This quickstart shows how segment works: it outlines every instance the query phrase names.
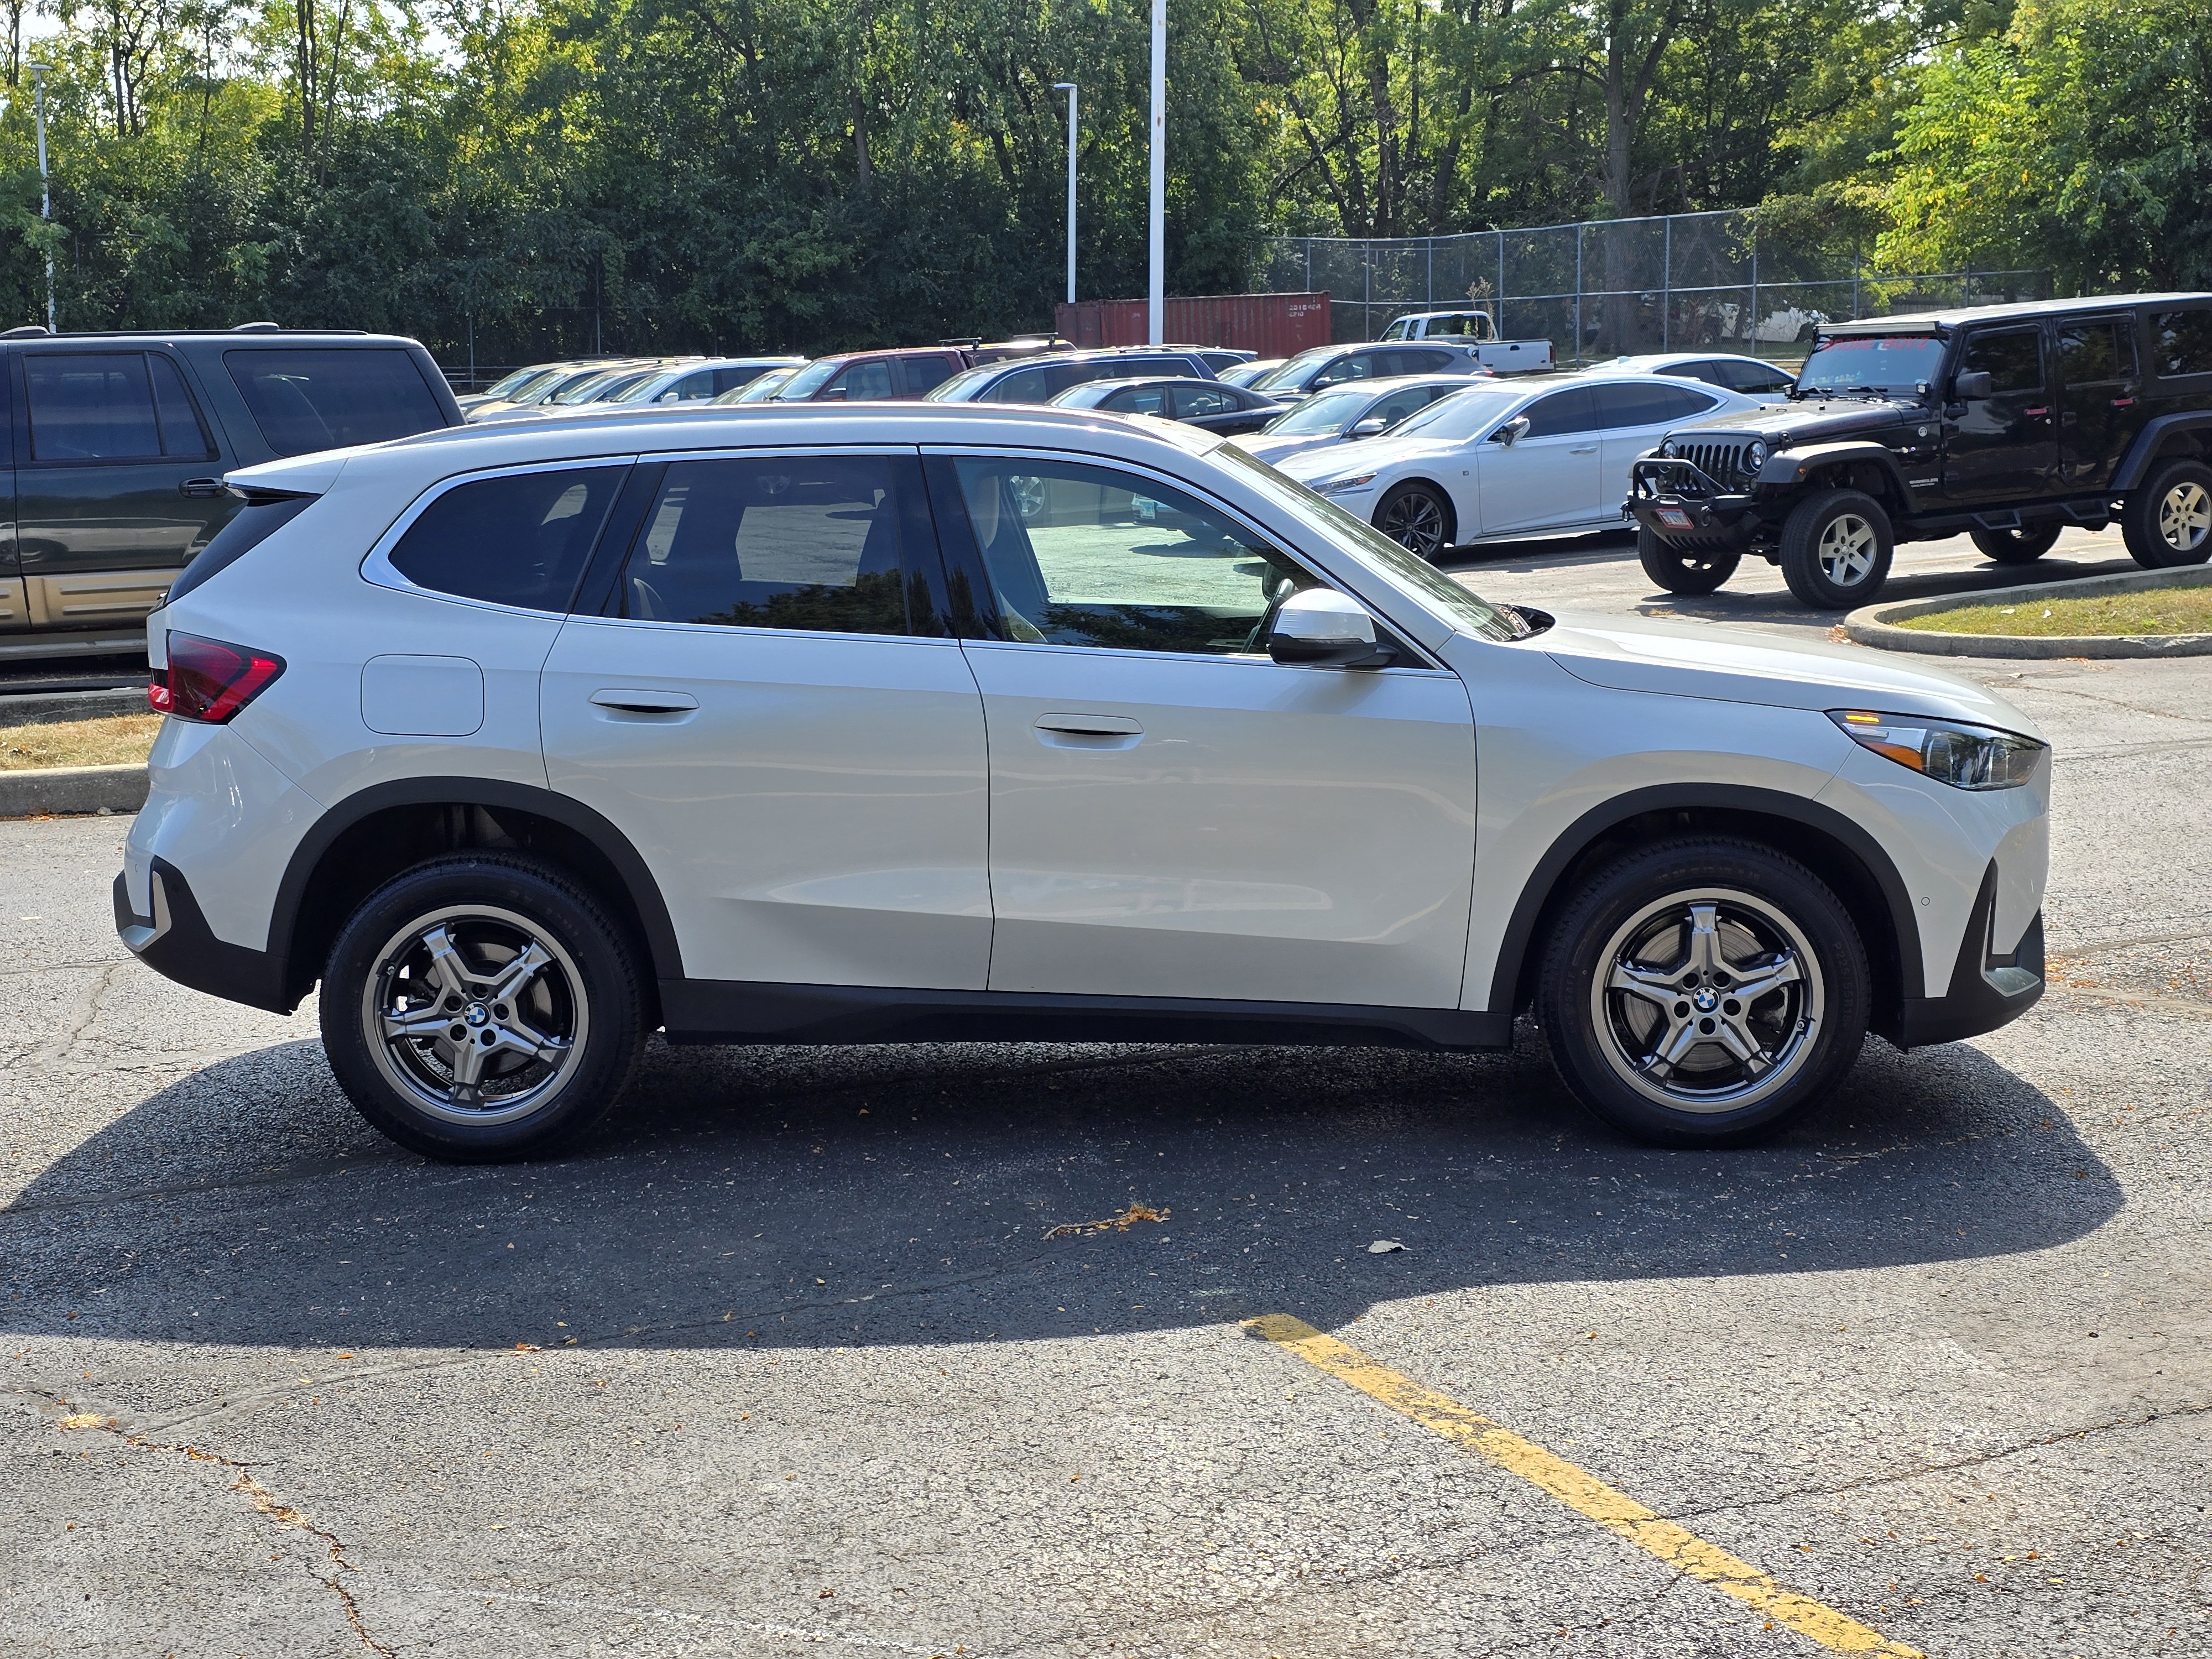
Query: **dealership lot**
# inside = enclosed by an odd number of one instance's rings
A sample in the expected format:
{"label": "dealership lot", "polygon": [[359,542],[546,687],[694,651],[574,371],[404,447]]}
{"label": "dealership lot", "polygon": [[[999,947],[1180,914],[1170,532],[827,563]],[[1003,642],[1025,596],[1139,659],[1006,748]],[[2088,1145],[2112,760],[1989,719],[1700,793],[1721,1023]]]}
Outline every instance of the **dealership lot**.
{"label": "dealership lot", "polygon": [[[2027,708],[2058,745],[2049,998],[1989,1038],[1903,1057],[1873,1040],[1838,1104],[1772,1146],[1722,1156],[1629,1148],[1576,1111],[1532,1041],[1497,1057],[1338,1050],[974,1047],[653,1051],[625,1117],[586,1156],[502,1170],[428,1166],[368,1132],[330,1081],[307,1011],[286,1021],[194,996],[128,961],[108,918],[121,820],[0,823],[6,1061],[0,1097],[0,1650],[11,1653],[1273,1655],[1817,1653],[1869,1633],[1936,1656],[2197,1654],[2212,1644],[2205,1415],[2212,1399],[2212,1270],[2207,1264],[2212,909],[2212,671],[2179,662],[1961,664]],[[1620,543],[1495,550],[1457,567],[1487,597],[1826,631],[1762,564],[1707,599],[1656,597]],[[1943,543],[1902,550],[1890,597],[2018,580]],[[2050,564],[2124,562],[2117,537],[2068,534]],[[1399,1379],[1320,1348],[1273,1315],[1328,1333]]]}

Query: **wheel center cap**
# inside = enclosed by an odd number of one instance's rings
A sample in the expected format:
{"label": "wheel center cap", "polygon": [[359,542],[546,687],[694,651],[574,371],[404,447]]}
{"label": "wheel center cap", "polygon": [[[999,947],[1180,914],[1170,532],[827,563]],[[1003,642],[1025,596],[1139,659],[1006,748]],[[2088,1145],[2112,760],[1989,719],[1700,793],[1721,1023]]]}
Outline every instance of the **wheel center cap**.
{"label": "wheel center cap", "polygon": [[1719,999],[1716,994],[1709,989],[1700,989],[1693,994],[1692,1000],[1694,1006],[1701,1012],[1709,1012],[1717,1006]]}
{"label": "wheel center cap", "polygon": [[471,1002],[463,1015],[466,1024],[473,1028],[481,1028],[489,1024],[490,1015],[487,1007],[481,1002]]}

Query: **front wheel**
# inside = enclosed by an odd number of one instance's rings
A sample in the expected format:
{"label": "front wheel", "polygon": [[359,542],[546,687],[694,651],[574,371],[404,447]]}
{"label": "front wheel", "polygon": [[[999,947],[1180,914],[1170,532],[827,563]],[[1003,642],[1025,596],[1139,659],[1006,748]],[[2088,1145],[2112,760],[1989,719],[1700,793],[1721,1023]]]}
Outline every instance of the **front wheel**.
{"label": "front wheel", "polygon": [[1714,837],[1666,842],[1625,857],[1595,874],[1568,902],[1541,966],[1535,1006],[1556,1067],[1569,1090],[1593,1113],[1629,1135],[1656,1146],[1700,1146],[1745,1143],[1814,1106],[1836,1089],[1858,1054],[1870,1012],[1870,981],[1863,945],[1847,910],[1811,870],[1759,844]]}
{"label": "front wheel", "polygon": [[600,1121],[626,1084],[645,1038],[644,1010],[637,967],[624,936],[589,896],[546,865],[499,854],[467,854],[432,860],[394,877],[358,906],[333,945],[324,977],[319,1013],[326,1054],[341,1087],[369,1123],[410,1150],[449,1163],[494,1162],[529,1156],[579,1139]]}
{"label": "front wheel", "polygon": [[2124,538],[2133,559],[2147,568],[2178,568],[2204,563],[2212,551],[2212,468],[2195,460],[2181,459],[2158,467],[2143,488],[2130,493],[2121,514]]}
{"label": "front wheel", "polygon": [[1724,585],[1739,566],[1741,555],[1733,552],[1716,553],[1680,550],[1668,544],[1641,523],[1637,531],[1638,554],[1643,568],[1649,579],[1662,591],[1676,594],[1699,595],[1713,592]]}
{"label": "front wheel", "polygon": [[1988,559],[2002,565],[2026,565],[2038,561],[2055,544],[2063,526],[2056,522],[2014,529],[1974,529],[1968,533],[1974,544]]}
{"label": "front wheel", "polygon": [[1875,498],[1856,490],[1838,489],[1821,491],[1802,502],[1786,520],[1781,540],[1780,565],[1788,586],[1802,604],[1817,610],[1845,610],[1869,603],[1878,595],[1887,578],[1893,552],[1893,530],[1887,513]]}
{"label": "front wheel", "polygon": [[1423,481],[1401,484],[1386,494],[1377,506],[1373,520],[1376,528],[1421,558],[1433,563],[1451,545],[1455,533],[1455,516],[1450,501],[1441,489]]}

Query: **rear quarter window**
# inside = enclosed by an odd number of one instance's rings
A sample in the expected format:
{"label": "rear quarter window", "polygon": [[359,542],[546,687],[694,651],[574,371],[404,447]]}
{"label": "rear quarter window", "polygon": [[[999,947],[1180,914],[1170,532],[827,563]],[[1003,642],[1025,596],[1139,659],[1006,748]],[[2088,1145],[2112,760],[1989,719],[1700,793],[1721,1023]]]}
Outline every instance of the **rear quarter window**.
{"label": "rear quarter window", "polygon": [[388,556],[392,568],[415,586],[450,596],[538,611],[566,612],[587,558],[630,467],[626,465],[556,468],[481,479],[459,484],[434,500],[404,533]]}
{"label": "rear quarter window", "polygon": [[2199,307],[2155,313],[2151,318],[2151,356],[2155,370],[2162,378],[2212,374],[2212,307]]}
{"label": "rear quarter window", "polygon": [[446,426],[445,412],[410,351],[398,348],[328,349],[256,348],[225,351],[224,364],[268,446],[279,456],[382,441]]}

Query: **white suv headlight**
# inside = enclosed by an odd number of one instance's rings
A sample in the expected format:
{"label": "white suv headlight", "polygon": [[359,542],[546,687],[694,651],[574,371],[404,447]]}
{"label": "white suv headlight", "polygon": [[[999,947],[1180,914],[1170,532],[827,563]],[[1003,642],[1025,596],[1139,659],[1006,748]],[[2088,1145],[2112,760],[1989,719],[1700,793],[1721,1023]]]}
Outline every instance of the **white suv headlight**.
{"label": "white suv headlight", "polygon": [[1963,789],[1979,791],[2018,787],[2030,781],[2038,756],[2048,746],[2034,739],[1994,728],[1920,717],[1852,710],[1829,711],[1829,718],[1860,745],[1936,781]]}

